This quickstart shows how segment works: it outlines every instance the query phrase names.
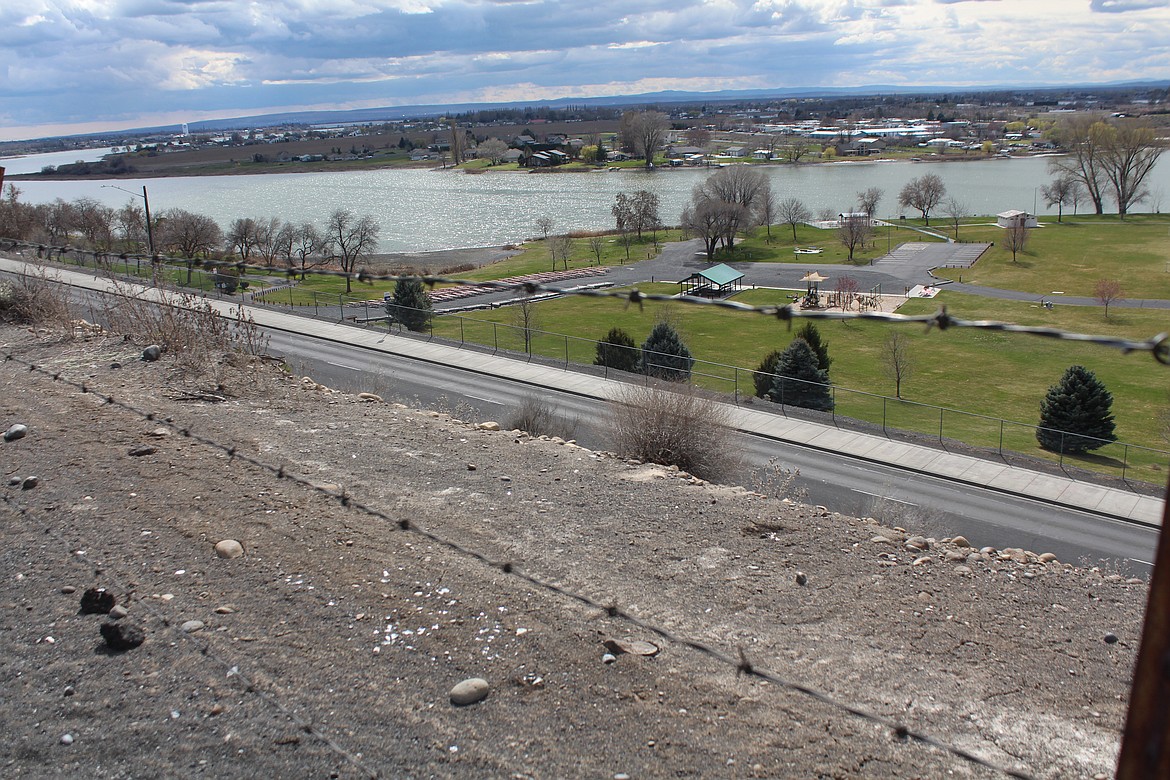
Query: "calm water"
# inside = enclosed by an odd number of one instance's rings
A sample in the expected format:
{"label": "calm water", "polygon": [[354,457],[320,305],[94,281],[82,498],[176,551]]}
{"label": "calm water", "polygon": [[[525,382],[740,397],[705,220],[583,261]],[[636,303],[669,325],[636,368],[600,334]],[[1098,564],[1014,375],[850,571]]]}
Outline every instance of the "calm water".
{"label": "calm water", "polygon": [[[330,212],[341,206],[376,217],[381,227],[379,251],[420,251],[506,244],[537,235],[536,220],[546,216],[554,220],[554,232],[613,228],[611,207],[618,192],[646,189],[659,194],[661,219],[676,224],[694,185],[713,172],[705,169],[684,169],[553,174],[495,173],[472,175],[455,172],[411,169],[374,171],[120,180],[105,183],[139,193],[145,184],[154,214],[175,206],[214,217],[225,229],[235,217],[276,218],[294,222],[309,221],[323,226]],[[896,194],[908,180],[930,172],[941,175],[949,191],[975,214],[992,214],[1009,209],[1056,213],[1045,208],[1037,190],[1051,180],[1045,157],[971,162],[858,162],[765,168],[779,199],[798,196],[813,210],[854,210],[857,192],[876,185],[886,191],[877,213],[890,218],[900,214]],[[133,198],[98,181],[16,182],[25,201],[36,202],[91,197],[117,208]],[[1170,160],[1164,157],[1151,176],[1150,189],[1159,196],[1170,195]],[[51,162],[36,162],[33,171]]]}
{"label": "calm water", "polygon": [[113,147],[100,148],[9,157],[0,157],[0,167],[5,167],[5,175],[11,175],[37,173],[47,166],[54,166],[65,165],[80,161],[89,162],[97,161],[113,151]]}

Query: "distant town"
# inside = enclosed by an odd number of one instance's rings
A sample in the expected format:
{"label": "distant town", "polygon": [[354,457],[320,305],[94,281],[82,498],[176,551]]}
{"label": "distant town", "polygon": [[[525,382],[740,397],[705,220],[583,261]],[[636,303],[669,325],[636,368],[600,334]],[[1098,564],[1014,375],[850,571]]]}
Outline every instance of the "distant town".
{"label": "distant town", "polygon": [[[458,166],[472,172],[487,169],[594,169],[600,166],[707,166],[732,162],[797,163],[849,158],[972,159],[1056,152],[1060,149],[1059,122],[1070,115],[1085,114],[1116,118],[1140,118],[1167,135],[1170,88],[1133,87],[1116,89],[803,98],[593,106],[497,107],[395,120],[306,124],[289,122],[284,114],[252,118],[250,126],[240,126],[242,119],[155,130],[0,143],[0,154],[7,155],[113,147],[118,153],[101,160],[48,167],[34,176],[51,178],[186,175],[322,169],[344,169],[401,165]],[[651,109],[664,123],[650,155],[623,118]]]}

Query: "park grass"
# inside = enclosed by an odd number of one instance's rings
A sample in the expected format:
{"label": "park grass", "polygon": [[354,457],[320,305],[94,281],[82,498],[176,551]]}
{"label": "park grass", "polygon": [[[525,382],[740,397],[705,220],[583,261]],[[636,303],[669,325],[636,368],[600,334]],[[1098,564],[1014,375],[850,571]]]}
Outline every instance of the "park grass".
{"label": "park grass", "polygon": [[[556,269],[552,267],[549,242],[535,239],[524,244],[521,252],[505,260],[462,273],[454,274],[454,278],[479,281],[498,279],[564,269],[564,263],[558,263]],[[635,237],[629,242],[627,260],[627,248],[621,237],[615,234],[604,234],[600,266],[615,266],[652,258],[657,255],[664,243],[682,240],[681,232],[676,229],[662,229],[653,234],[645,232],[640,240]],[[587,235],[572,235],[572,244],[568,264],[569,270],[599,265],[589,246]]]}
{"label": "park grass", "polygon": [[[921,326],[858,321],[819,322],[818,326],[830,349],[837,414],[938,437],[941,413],[944,437],[992,449],[1004,449],[1056,460],[1057,456],[1039,449],[1030,426],[1037,424],[1040,400],[1069,365],[1080,364],[1093,370],[1113,394],[1118,439],[1132,445],[1165,450],[1162,417],[1170,401],[1167,369],[1145,353],[1122,354],[1120,350],[1074,342],[972,329],[926,330]],[[742,397],[752,393],[751,373],[769,351],[787,346],[793,336],[786,324],[766,315],[675,303],[648,302],[636,307],[616,300],[569,297],[537,304],[533,353],[560,360],[592,364],[597,341],[613,327],[625,329],[639,345],[661,315],[674,322],[699,362],[695,367],[695,382],[706,388]],[[900,313],[927,314],[945,303],[951,315],[964,319],[991,319],[1127,338],[1146,338],[1167,328],[1164,311],[1119,310],[1106,322],[1099,307],[1058,306],[1051,311],[1033,304],[946,293],[937,300],[910,300]],[[523,335],[508,307],[463,318],[445,316],[435,318],[435,334],[490,345],[501,350],[524,351]],[[1128,477],[1158,483],[1164,479],[1167,455],[1115,444],[1084,456],[1065,457],[1065,462],[1117,475],[1124,460]],[[894,327],[908,337],[915,370],[903,384],[901,401],[892,398],[894,387],[883,370],[882,343]],[[751,290],[737,295],[734,300],[759,305],[788,303],[782,290]],[[643,292],[676,293],[677,285],[638,285]]]}
{"label": "park grass", "polygon": [[1039,296],[1050,296],[1057,291],[1072,295],[1093,297],[1095,283],[1101,279],[1120,280],[1125,297],[1133,299],[1170,299],[1170,214],[1133,214],[1122,221],[1115,215],[1066,215],[1060,223],[1050,217],[1042,220],[1043,227],[1031,230],[1025,250],[1015,260],[1005,246],[1003,230],[989,223],[961,228],[960,235],[962,241],[987,241],[996,243],[971,269],[940,269],[939,276],[983,286],[1032,292]]}
{"label": "park grass", "polygon": [[[797,225],[795,242],[791,225],[772,225],[769,240],[767,227],[758,227],[738,242],[731,253],[724,250],[717,252],[715,260],[726,262],[742,261],[787,263],[801,265],[830,264],[849,264],[848,252],[839,240],[836,229],[822,229],[803,224]],[[853,264],[866,265],[872,260],[883,256],[903,242],[939,241],[939,239],[901,225],[876,228],[871,241],[855,249]],[[819,254],[795,254],[794,248],[818,247],[823,251]],[[941,227],[930,226],[929,230],[945,233]]]}

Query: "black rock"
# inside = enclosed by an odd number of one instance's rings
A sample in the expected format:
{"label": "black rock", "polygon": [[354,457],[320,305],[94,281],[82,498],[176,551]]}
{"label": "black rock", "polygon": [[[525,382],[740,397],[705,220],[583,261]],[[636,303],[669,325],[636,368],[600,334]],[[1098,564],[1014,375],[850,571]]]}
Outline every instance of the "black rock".
{"label": "black rock", "polygon": [[140,627],[133,623],[125,621],[108,621],[101,624],[100,632],[107,646],[111,649],[117,651],[125,651],[140,646],[145,640],[145,633]]}
{"label": "black rock", "polygon": [[156,345],[150,345],[143,350],[142,354],[142,358],[144,361],[153,362],[159,360],[162,352],[160,346]]}
{"label": "black rock", "polygon": [[80,604],[82,614],[108,614],[112,608],[116,605],[116,600],[113,594],[102,588],[90,588],[83,593]]}
{"label": "black rock", "polygon": [[149,445],[141,445],[136,447],[135,447],[129,451],[129,456],[140,457],[154,454],[157,452],[157,448]]}
{"label": "black rock", "polygon": [[1105,633],[1104,640],[1107,644],[1113,644],[1119,641],[1117,636],[1113,632]]}

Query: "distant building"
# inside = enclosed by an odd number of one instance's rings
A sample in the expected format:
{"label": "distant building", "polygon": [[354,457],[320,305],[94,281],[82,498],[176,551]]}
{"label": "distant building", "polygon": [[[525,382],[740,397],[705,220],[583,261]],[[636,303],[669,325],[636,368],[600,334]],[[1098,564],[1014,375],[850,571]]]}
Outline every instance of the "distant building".
{"label": "distant building", "polygon": [[1025,211],[1015,210],[1010,210],[997,214],[997,225],[1002,228],[1009,229],[1022,225],[1028,228],[1035,228],[1038,224],[1036,216]]}

